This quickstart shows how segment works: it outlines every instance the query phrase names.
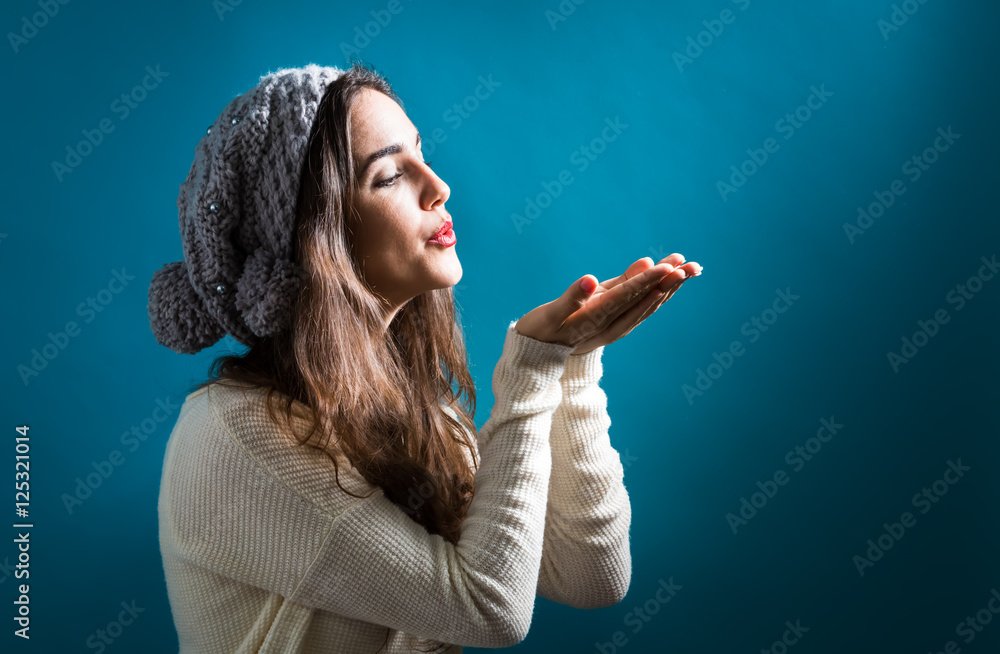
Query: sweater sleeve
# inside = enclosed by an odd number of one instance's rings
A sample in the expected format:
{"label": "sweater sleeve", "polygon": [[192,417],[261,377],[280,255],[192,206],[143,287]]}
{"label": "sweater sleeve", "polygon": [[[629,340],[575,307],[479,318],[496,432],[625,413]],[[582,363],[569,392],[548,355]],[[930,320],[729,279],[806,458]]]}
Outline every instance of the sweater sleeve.
{"label": "sweater sleeve", "polygon": [[618,452],[611,445],[608,431],[611,423],[607,410],[607,396],[598,384],[603,372],[602,362],[603,346],[585,354],[568,357],[561,383],[562,401],[554,414],[550,440],[552,459],[543,553],[539,575],[538,594],[553,601],[578,608],[595,608],[613,605],[623,599],[630,585],[631,561],[629,534],[631,519],[631,505],[623,480],[624,473]]}
{"label": "sweater sleeve", "polygon": [[[208,528],[186,530],[175,538],[181,556],[201,566],[279,594],[296,603],[438,641],[476,647],[507,647],[524,640],[531,622],[543,544],[547,490],[551,468],[549,441],[552,415],[561,400],[560,378],[572,347],[556,343],[544,343],[517,333],[512,322],[491,381],[496,403],[479,434],[480,465],[475,476],[476,490],[456,546],[436,534],[431,534],[376,488],[366,499],[333,492],[332,471],[323,488],[311,494],[294,491],[306,473],[276,459],[255,462],[255,481],[238,484],[225,478],[196,482],[218,507],[220,515],[200,521]],[[276,471],[284,464],[284,478],[272,483]],[[166,523],[179,530],[180,520],[171,515]]]}

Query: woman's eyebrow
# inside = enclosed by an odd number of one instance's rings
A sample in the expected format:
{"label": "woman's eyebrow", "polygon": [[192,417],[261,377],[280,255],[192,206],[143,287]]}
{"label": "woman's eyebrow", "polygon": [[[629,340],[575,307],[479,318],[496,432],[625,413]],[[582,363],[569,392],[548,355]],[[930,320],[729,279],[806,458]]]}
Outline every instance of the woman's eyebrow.
{"label": "woman's eyebrow", "polygon": [[[358,175],[359,178],[363,178],[369,167],[378,159],[389,155],[398,153],[403,151],[403,146],[399,142],[385,147],[368,156],[365,160]],[[419,148],[421,140],[421,136],[418,130],[416,137],[416,147]]]}

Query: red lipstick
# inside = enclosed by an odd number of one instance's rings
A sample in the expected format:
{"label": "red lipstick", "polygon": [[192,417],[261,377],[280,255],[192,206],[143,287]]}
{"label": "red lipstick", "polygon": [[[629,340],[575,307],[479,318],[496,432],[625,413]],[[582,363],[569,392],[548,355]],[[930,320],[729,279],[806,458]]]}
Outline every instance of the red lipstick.
{"label": "red lipstick", "polygon": [[438,244],[447,247],[453,246],[458,241],[452,228],[453,224],[450,220],[445,222],[442,226],[426,243]]}

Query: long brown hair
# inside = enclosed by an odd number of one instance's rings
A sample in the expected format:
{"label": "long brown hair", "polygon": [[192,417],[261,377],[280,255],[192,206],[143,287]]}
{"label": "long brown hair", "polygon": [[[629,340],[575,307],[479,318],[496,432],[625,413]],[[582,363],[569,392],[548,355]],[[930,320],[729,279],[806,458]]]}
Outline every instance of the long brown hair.
{"label": "long brown hair", "polygon": [[[229,379],[267,389],[266,402],[271,419],[278,419],[271,400],[281,395],[285,422],[290,425],[295,399],[310,408],[312,429],[298,443],[318,447],[331,455],[337,473],[337,457],[343,453],[360,474],[429,531],[457,544],[475,486],[464,447],[474,456],[475,387],[469,372],[463,334],[452,288],[431,290],[413,298],[398,311],[387,331],[383,324],[382,299],[364,280],[353,247],[352,228],[360,218],[354,207],[357,179],[351,147],[350,118],[355,97],[369,87],[404,105],[381,74],[356,62],[328,86],[319,104],[303,168],[297,210],[296,259],[307,275],[293,309],[292,324],[286,332],[254,342],[243,355],[227,354],[212,361],[208,379],[194,388]],[[461,422],[449,415],[442,405],[450,407]],[[464,407],[458,402],[464,393],[467,401]],[[413,502],[414,490],[422,501]]]}

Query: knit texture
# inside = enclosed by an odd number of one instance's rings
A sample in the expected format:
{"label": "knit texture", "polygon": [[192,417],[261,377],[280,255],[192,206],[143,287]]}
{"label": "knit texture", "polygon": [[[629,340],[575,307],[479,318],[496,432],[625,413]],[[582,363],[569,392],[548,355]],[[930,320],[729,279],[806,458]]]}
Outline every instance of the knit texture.
{"label": "knit texture", "polygon": [[[619,456],[610,443],[606,396],[600,387],[603,347],[581,356],[570,356],[570,346],[541,342],[518,333],[511,322],[491,381],[495,400],[490,417],[479,431],[474,495],[457,546],[429,533],[344,461],[340,461],[340,483],[360,498],[352,497],[336,486],[333,461],[314,448],[301,446],[269,420],[261,390],[215,384],[188,395],[167,444],[159,497],[159,538],[170,603],[182,653],[276,652],[374,654],[390,634],[382,653],[407,653],[410,635],[448,644],[438,651],[456,654],[465,646],[496,648],[520,643],[530,627],[536,594],[580,609],[608,606],[621,601],[630,585],[631,567],[629,540],[631,509]],[[293,417],[294,429],[308,427],[305,417]]]}
{"label": "knit texture", "polygon": [[327,86],[343,73],[341,69],[310,64],[301,68],[282,68],[262,76],[254,87],[232,99],[198,142],[194,160],[185,181],[181,184],[177,202],[184,260],[166,264],[154,273],[149,286],[147,308],[151,330],[158,342],[179,353],[192,354],[212,345],[228,333],[244,345],[251,346],[257,339],[277,334],[289,327],[292,308],[305,275],[294,256],[297,199],[307,147],[317,110]]}

